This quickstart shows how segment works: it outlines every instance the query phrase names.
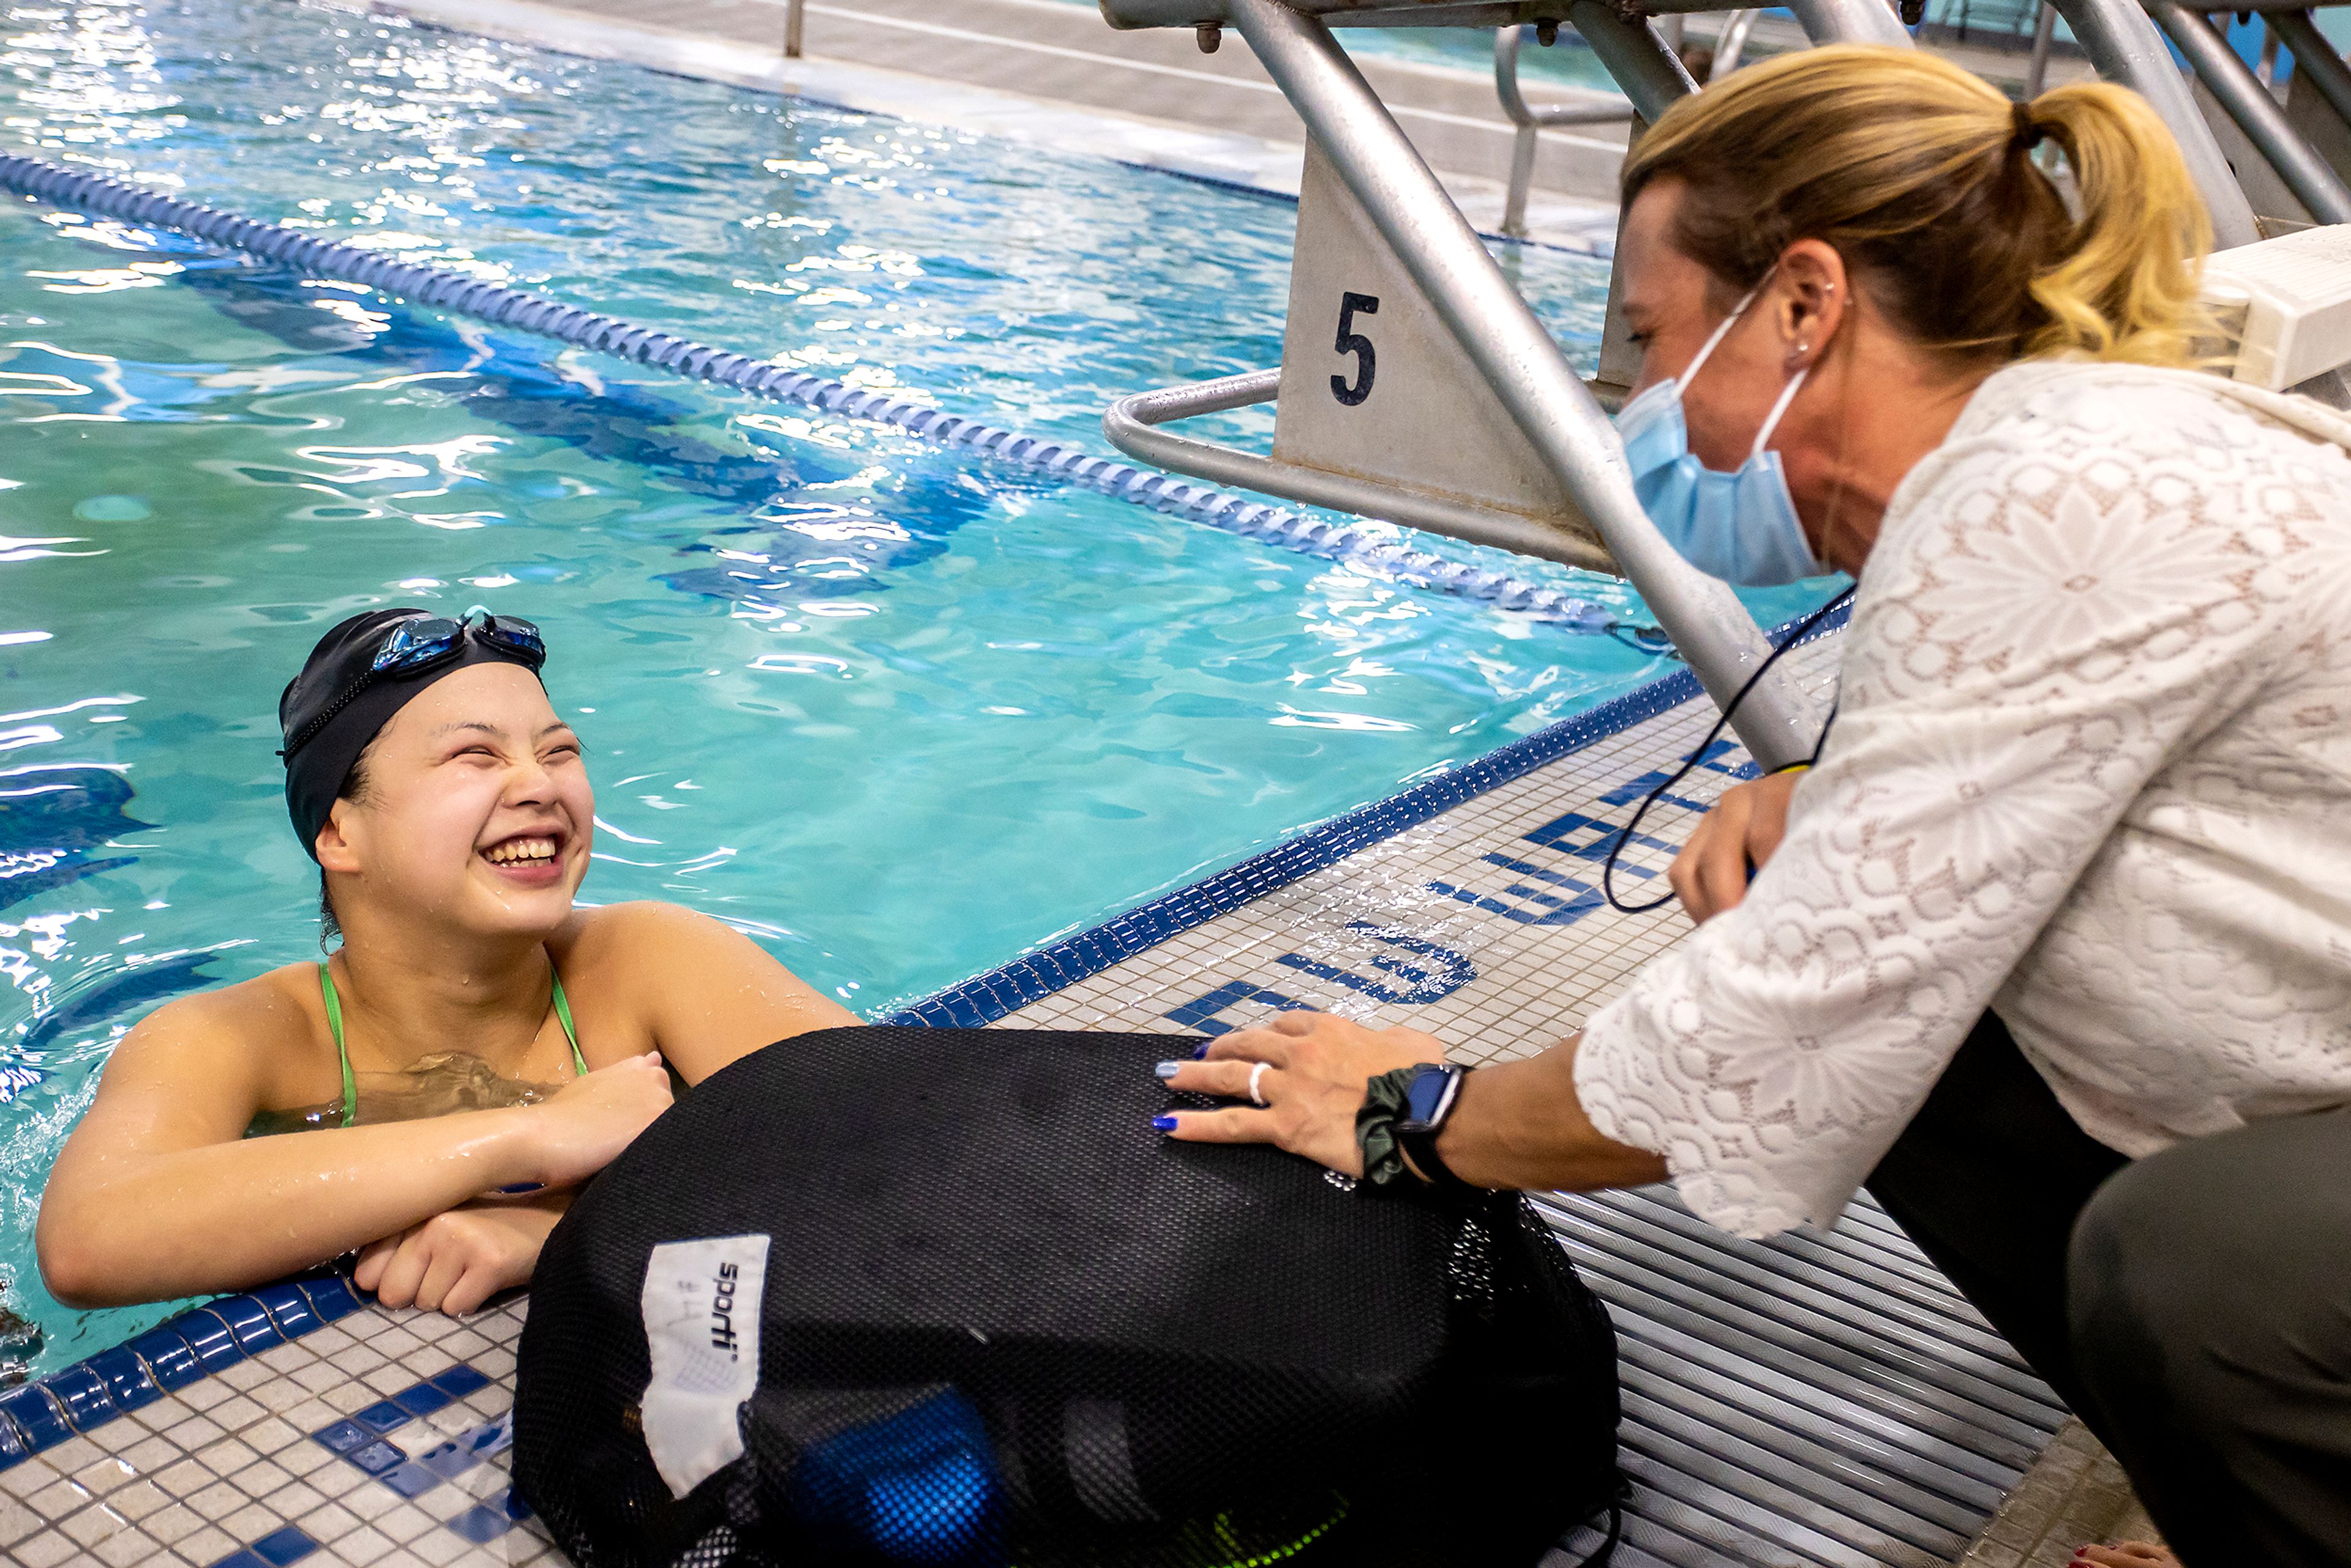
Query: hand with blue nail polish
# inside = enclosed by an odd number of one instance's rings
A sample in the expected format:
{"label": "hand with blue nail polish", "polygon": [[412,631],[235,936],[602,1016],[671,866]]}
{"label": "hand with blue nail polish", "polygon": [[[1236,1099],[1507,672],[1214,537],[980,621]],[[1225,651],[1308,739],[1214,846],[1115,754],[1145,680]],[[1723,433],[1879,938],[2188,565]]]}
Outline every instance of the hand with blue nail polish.
{"label": "hand with blue nail polish", "polygon": [[1443,1061],[1445,1049],[1434,1036],[1405,1028],[1377,1030],[1318,1011],[1284,1012],[1265,1027],[1234,1031],[1207,1043],[1195,1060],[1158,1063],[1155,1072],[1172,1089],[1229,1098],[1242,1103],[1216,1110],[1180,1111],[1154,1117],[1154,1129],[1179,1141],[1223,1143],[1270,1143],[1352,1176],[1363,1174],[1353,1123],[1371,1078],[1416,1062]]}

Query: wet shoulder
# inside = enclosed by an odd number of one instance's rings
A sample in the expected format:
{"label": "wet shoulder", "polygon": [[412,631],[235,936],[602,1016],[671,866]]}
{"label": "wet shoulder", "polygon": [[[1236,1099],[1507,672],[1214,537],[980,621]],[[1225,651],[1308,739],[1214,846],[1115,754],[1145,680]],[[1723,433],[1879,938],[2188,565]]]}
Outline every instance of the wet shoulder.
{"label": "wet shoulder", "polygon": [[663,988],[694,981],[695,953],[730,935],[723,923],[678,904],[656,901],[632,901],[576,911],[547,945],[570,1005],[583,1049],[592,1066],[651,1047],[651,1028]]}
{"label": "wet shoulder", "polygon": [[175,998],[149,1015],[145,1022],[176,1030],[207,1033],[234,1032],[264,1047],[286,1043],[286,1037],[322,1032],[325,1021],[317,964],[305,962],[281,966],[253,978]]}
{"label": "wet shoulder", "polygon": [[143,1069],[169,1071],[181,1065],[215,1079],[225,1075],[246,1078],[263,1099],[312,1088],[323,1073],[334,1073],[332,1041],[327,1031],[315,964],[287,965],[246,981],[175,998],[146,1017],[124,1043],[135,1051]]}
{"label": "wet shoulder", "polygon": [[611,965],[625,967],[655,958],[679,943],[711,937],[728,929],[721,922],[679,904],[659,901],[639,900],[576,910],[561,929],[548,940],[549,950],[569,988],[574,965],[600,969]]}

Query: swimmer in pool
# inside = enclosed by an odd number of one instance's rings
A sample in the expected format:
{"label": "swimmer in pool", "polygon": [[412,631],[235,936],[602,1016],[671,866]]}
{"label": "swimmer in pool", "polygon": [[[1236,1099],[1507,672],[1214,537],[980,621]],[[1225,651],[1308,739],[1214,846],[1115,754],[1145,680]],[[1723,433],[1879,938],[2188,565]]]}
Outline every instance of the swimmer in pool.
{"label": "swimmer in pool", "polygon": [[39,1266],[51,1294],[72,1306],[112,1305],[247,1289],[356,1249],[356,1281],[387,1304],[463,1313],[529,1278],[541,1246],[576,1190],[672,1103],[673,1080],[690,1085],[775,1040],[860,1021],[721,922],[651,901],[576,909],[573,900],[590,864],[594,801],[578,737],[552,707],[538,675],[547,650],[530,622],[471,611],[459,622],[405,608],[353,616],[328,632],[280,700],[290,816],[322,873],[322,916],[344,940],[324,964],[290,964],[246,982],[167,1003],[124,1037],[48,1179],[37,1227]]}

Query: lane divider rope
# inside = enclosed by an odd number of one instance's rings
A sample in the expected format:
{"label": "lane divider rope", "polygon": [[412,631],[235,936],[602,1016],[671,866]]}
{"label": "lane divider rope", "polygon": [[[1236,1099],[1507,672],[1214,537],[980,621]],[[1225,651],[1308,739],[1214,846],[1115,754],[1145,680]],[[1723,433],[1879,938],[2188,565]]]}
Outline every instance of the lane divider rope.
{"label": "lane divider rope", "polygon": [[154,193],[121,181],[21,155],[0,154],[0,189],[130,225],[165,228],[306,273],[374,288],[385,294],[543,336],[765,398],[897,428],[926,440],[967,448],[1187,520],[1584,631],[1612,632],[1621,624],[1607,607],[1499,572],[1442,558],[1371,533],[1089,454],[1067,444],[1020,434],[900,398],[801,372],[447,268],[423,265]]}

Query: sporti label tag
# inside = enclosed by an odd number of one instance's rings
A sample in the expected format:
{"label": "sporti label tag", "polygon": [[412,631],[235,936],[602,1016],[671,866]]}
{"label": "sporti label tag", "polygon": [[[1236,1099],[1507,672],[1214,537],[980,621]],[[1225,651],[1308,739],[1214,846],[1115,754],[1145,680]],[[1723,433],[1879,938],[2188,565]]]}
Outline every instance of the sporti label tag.
{"label": "sporti label tag", "polygon": [[641,1406],[644,1440],[661,1477],[678,1499],[744,1452],[737,1410],[755,1391],[758,1381],[760,1315],[769,1235],[756,1234],[659,1244],[651,1252],[642,1295],[642,1308],[653,1373]]}

